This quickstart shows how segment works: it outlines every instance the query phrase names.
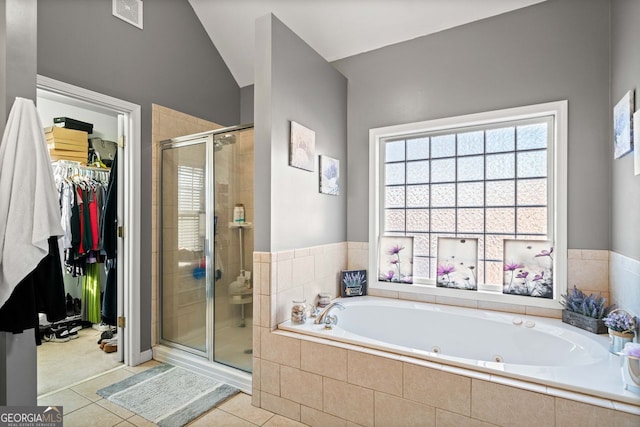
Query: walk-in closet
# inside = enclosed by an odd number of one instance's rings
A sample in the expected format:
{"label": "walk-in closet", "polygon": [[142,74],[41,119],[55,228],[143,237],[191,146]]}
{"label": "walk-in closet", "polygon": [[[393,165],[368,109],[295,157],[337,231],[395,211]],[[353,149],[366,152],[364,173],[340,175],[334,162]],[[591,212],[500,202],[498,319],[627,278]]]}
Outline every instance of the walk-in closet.
{"label": "walk-in closet", "polygon": [[39,314],[38,377],[38,395],[42,396],[122,365],[122,348],[118,349],[117,324],[117,228],[116,217],[118,198],[117,165],[118,113],[90,103],[61,94],[39,89],[37,93],[37,107],[49,150],[61,211],[63,235],[58,239],[65,291],[66,319],[52,322],[43,314]]}

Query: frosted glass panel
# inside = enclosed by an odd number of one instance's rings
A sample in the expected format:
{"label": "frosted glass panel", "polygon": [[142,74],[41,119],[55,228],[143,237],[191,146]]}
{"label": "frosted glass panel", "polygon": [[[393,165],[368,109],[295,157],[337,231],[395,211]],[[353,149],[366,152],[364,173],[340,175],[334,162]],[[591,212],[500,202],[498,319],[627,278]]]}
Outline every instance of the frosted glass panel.
{"label": "frosted glass panel", "polygon": [[508,153],[509,154],[489,155],[486,156],[486,179],[510,179],[514,178],[515,164],[514,154]]}
{"label": "frosted glass panel", "polygon": [[407,186],[407,190],[406,199],[407,207],[429,207],[429,185],[411,185]]}
{"label": "frosted glass panel", "polygon": [[485,283],[490,284],[501,284],[503,279],[503,262],[485,262]]}
{"label": "frosted glass panel", "polygon": [[405,191],[404,187],[385,187],[385,207],[389,208],[392,207],[405,207]]}
{"label": "frosted glass panel", "polygon": [[538,123],[536,124],[518,126],[517,131],[517,146],[518,150],[541,148],[547,148],[547,123]]}
{"label": "frosted glass panel", "polygon": [[457,228],[457,233],[482,233],[484,230],[484,214],[483,209],[458,209]]}
{"label": "frosted glass panel", "polygon": [[411,184],[424,183],[429,183],[429,161],[414,161],[407,163],[407,183]]}
{"label": "frosted glass panel", "polygon": [[486,249],[485,257],[490,260],[503,261],[503,253],[504,239],[512,239],[515,237],[513,235],[509,235],[505,236],[501,235],[486,235],[486,244],[485,251]]}
{"label": "frosted glass panel", "polygon": [[513,232],[515,224],[515,209],[509,208],[488,208],[486,211],[486,233],[504,233]]}
{"label": "frosted glass panel", "polygon": [[441,136],[435,136],[431,138],[431,158],[446,157],[450,157],[455,155],[455,135],[443,135]]}
{"label": "frosted glass panel", "polygon": [[411,233],[414,237],[414,255],[421,256],[429,256],[429,235],[425,234]]}
{"label": "frosted glass panel", "polygon": [[431,199],[431,206],[436,207],[455,207],[455,184],[436,184],[432,185],[431,192],[432,192]]}
{"label": "frosted glass panel", "polygon": [[518,153],[518,178],[533,177],[544,177],[547,173],[547,150],[538,151]]}
{"label": "frosted glass panel", "polygon": [[433,160],[431,163],[432,172],[431,177],[431,182],[450,182],[455,180],[455,159],[443,159],[441,160]]}
{"label": "frosted glass panel", "polygon": [[405,160],[405,143],[404,140],[388,142],[385,145],[385,162],[390,162],[401,161]]}
{"label": "frosted glass panel", "polygon": [[410,209],[406,211],[406,227],[408,231],[429,232],[429,209]]}
{"label": "frosted glass panel", "polygon": [[429,138],[428,137],[424,138],[420,138],[407,140],[406,151],[407,149],[407,160],[414,160],[425,159],[429,158]]}
{"label": "frosted glass panel", "polygon": [[486,200],[487,206],[513,206],[515,203],[515,186],[514,181],[495,181],[486,183]]}
{"label": "frosted glass panel", "polygon": [[526,233],[535,234],[537,233],[546,234],[547,230],[547,213],[546,208],[519,208],[517,212],[517,233]]}
{"label": "frosted glass panel", "polygon": [[405,231],[405,214],[404,210],[394,210],[387,209],[385,212],[385,231]]}
{"label": "frosted glass panel", "polygon": [[404,163],[395,163],[393,164],[385,164],[385,184],[390,185],[405,184],[405,170]]}
{"label": "frosted glass panel", "polygon": [[506,128],[486,130],[486,149],[487,153],[496,152],[514,151],[515,147],[515,130],[513,127]]}
{"label": "frosted glass panel", "polygon": [[458,191],[457,195],[458,199],[458,206],[469,207],[479,206],[483,206],[484,202],[484,182],[475,182],[473,183],[463,183],[458,185]]}
{"label": "frosted glass panel", "polygon": [[458,157],[458,181],[469,181],[484,180],[484,156],[472,156],[470,157]]}
{"label": "frosted glass panel", "polygon": [[453,232],[455,229],[455,209],[435,209],[431,211],[431,230],[435,232]]}
{"label": "frosted glass panel", "polygon": [[518,180],[518,205],[547,205],[547,179],[532,179],[530,180]]}
{"label": "frosted glass panel", "polygon": [[414,257],[413,262],[413,273],[414,277],[420,277],[425,278],[429,276],[429,259],[421,257]]}
{"label": "frosted glass panel", "polygon": [[483,142],[484,132],[482,131],[472,132],[462,133],[458,134],[457,138],[458,142],[458,154],[459,156],[476,154],[480,154],[484,152],[484,140]]}

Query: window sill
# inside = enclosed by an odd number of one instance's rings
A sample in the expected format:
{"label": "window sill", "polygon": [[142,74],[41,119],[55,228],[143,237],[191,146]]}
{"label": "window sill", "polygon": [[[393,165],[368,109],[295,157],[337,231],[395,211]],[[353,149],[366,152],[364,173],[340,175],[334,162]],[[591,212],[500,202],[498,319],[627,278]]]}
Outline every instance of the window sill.
{"label": "window sill", "polygon": [[523,314],[534,314],[532,309],[527,313],[527,308],[532,307],[545,309],[562,310],[562,306],[557,300],[504,294],[497,292],[480,290],[476,291],[470,291],[436,287],[435,285],[394,283],[373,281],[369,285],[370,293],[374,295],[387,296],[403,299],[465,306],[469,307],[493,309],[490,306],[501,306],[507,311]]}

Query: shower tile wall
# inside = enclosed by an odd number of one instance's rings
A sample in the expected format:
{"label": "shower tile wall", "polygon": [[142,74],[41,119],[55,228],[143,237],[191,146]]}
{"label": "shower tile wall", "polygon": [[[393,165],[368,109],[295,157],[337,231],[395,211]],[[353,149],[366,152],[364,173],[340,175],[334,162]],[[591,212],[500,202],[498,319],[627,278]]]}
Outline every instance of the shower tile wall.
{"label": "shower tile wall", "polygon": [[[220,254],[223,272],[220,280],[216,281],[215,324],[216,329],[236,325],[241,319],[241,309],[240,305],[229,304],[229,298],[228,288],[230,283],[236,279],[240,272],[239,246],[239,233],[237,228],[230,228],[228,223],[233,222],[233,209],[236,204],[243,204],[245,211],[245,222],[254,223],[254,205],[253,196],[254,181],[253,128],[237,132],[236,144],[224,146],[222,150],[216,152],[215,164],[216,168],[216,202],[214,211],[218,218],[218,223],[216,240]],[[253,228],[243,228],[243,268],[248,271],[252,271],[253,237]],[[248,319],[254,310],[252,304],[244,304],[245,315]],[[255,281],[252,272],[252,283]]]}
{"label": "shower tile wall", "polygon": [[221,128],[218,124],[194,117],[156,104],[152,104],[152,345],[158,344],[158,272],[159,242],[160,234],[158,226],[160,213],[158,204],[161,188],[159,184],[160,170],[160,141],[180,136]]}

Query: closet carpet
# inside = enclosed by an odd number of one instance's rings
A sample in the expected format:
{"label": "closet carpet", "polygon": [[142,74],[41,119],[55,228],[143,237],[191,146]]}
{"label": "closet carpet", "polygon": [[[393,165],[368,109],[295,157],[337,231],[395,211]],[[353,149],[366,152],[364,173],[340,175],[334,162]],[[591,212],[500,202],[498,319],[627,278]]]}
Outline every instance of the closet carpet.
{"label": "closet carpet", "polygon": [[37,390],[38,396],[63,388],[95,376],[122,365],[117,359],[117,352],[109,353],[102,351],[97,343],[100,338],[101,332],[91,328],[85,328],[78,332],[79,338],[60,343],[56,342],[43,342],[37,349],[37,377],[38,385]]}

